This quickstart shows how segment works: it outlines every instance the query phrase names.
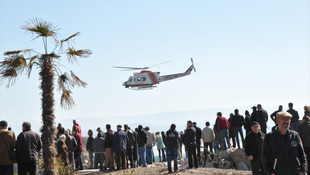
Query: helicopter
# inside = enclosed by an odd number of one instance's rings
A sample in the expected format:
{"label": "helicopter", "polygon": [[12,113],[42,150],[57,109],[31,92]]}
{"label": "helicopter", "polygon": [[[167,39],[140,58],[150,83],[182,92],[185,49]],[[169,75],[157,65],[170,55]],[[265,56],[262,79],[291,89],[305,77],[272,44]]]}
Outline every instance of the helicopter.
{"label": "helicopter", "polygon": [[126,88],[137,90],[147,89],[151,89],[157,87],[155,85],[160,83],[166,81],[178,78],[192,74],[191,73],[193,69],[196,73],[196,71],[193,60],[191,57],[191,66],[183,73],[179,73],[166,75],[160,76],[160,72],[154,72],[147,70],[151,67],[136,68],[138,67],[123,67],[115,66],[112,68],[119,68],[129,70],[143,70],[140,72],[133,73],[133,76],[130,76],[127,81],[125,81],[122,85]]}

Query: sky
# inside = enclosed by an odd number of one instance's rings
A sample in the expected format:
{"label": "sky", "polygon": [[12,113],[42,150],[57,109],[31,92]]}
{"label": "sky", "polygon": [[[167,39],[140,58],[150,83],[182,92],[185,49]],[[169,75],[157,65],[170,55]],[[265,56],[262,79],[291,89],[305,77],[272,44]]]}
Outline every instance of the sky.
{"label": "sky", "polygon": [[[111,123],[115,125],[122,122],[151,124],[155,120],[162,120],[162,125],[171,125],[163,116],[177,121],[181,111],[206,111],[205,115],[200,112],[182,119],[185,128],[185,121],[191,119],[201,123],[214,119],[215,115],[207,113],[213,109],[227,109],[226,116],[236,108],[246,109],[259,103],[269,108],[271,114],[281,103],[285,108],[288,102],[293,102],[301,115],[303,106],[310,104],[310,3],[306,0],[293,1],[287,0],[259,1],[237,0],[233,1],[227,0],[216,1],[206,0],[184,1],[186,0],[130,1],[61,1],[57,0],[50,3],[35,1],[0,0],[0,62],[6,57],[2,54],[6,51],[30,48],[39,52],[43,51],[42,41],[30,33],[25,32],[21,28],[29,19],[40,18],[52,23],[59,28],[59,38],[65,38],[76,32],[81,32],[75,40],[75,49],[90,49],[93,53],[90,57],[79,60],[77,64],[69,64],[64,56],[62,63],[89,84],[86,88],[74,88],[73,97],[76,104],[72,110],[65,110],[60,107],[60,94],[55,87],[55,109],[56,123],[66,123],[65,128],[71,128],[72,119],[80,120],[84,130]],[[6,89],[6,82],[0,86],[0,120],[7,120],[18,133],[23,121],[29,121],[34,124],[35,131],[40,127],[41,117],[40,82],[38,74],[39,70],[34,70],[30,79],[23,75],[18,78],[14,86]],[[152,90],[137,91],[125,89],[122,85],[134,72],[127,72],[111,68],[115,66],[125,66],[144,67],[169,61],[169,63],[151,69],[164,75],[183,72],[191,65],[192,56],[197,72],[182,78],[162,83]]]}

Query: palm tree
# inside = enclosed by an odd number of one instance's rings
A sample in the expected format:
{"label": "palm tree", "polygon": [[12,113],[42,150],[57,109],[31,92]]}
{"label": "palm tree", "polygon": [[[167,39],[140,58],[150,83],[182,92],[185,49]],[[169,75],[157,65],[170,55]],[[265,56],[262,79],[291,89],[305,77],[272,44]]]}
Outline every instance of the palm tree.
{"label": "palm tree", "polygon": [[[21,27],[24,30],[35,34],[35,38],[42,38],[44,49],[44,53],[39,53],[32,49],[17,50],[13,51],[8,51],[4,53],[5,56],[4,61],[0,62],[0,84],[7,80],[8,82],[7,87],[9,87],[15,83],[16,78],[24,72],[30,77],[32,68],[34,67],[38,67],[40,71],[39,73],[41,82],[40,88],[42,91],[42,119],[43,125],[41,129],[42,135],[43,150],[44,170],[44,174],[57,174],[57,170],[55,166],[57,152],[55,148],[54,139],[56,135],[56,128],[54,124],[55,115],[54,117],[54,85],[55,75],[58,76],[58,88],[62,93],[60,103],[63,108],[70,109],[74,104],[71,94],[71,89],[75,86],[81,86],[85,87],[87,84],[76,76],[71,70],[70,73],[70,77],[67,72],[62,72],[61,68],[67,68],[60,63],[62,56],[67,55],[69,62],[74,62],[79,58],[88,57],[92,52],[89,50],[75,50],[72,44],[72,40],[80,34],[78,32],[62,40],[58,40],[57,33],[58,29],[50,23],[38,18],[28,20],[25,25]],[[47,46],[50,41],[54,44],[51,46]],[[51,48],[51,52],[47,51]]]}

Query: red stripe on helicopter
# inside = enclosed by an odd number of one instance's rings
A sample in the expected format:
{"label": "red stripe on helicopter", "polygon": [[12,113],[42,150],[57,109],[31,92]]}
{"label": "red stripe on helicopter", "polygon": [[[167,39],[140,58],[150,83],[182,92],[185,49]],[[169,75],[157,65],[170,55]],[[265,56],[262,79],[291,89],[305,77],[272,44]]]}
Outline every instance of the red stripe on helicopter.
{"label": "red stripe on helicopter", "polygon": [[154,84],[158,84],[157,78],[156,77],[153,72],[149,71],[142,71],[139,73],[147,73],[148,74],[150,78],[153,83]]}

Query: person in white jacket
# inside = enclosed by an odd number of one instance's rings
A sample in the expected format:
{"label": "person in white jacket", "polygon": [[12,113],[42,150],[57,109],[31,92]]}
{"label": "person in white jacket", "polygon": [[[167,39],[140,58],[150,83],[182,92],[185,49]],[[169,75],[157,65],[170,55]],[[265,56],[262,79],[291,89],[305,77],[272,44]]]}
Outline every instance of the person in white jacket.
{"label": "person in white jacket", "polygon": [[[213,143],[215,139],[215,135],[213,129],[212,129],[209,127],[210,125],[209,121],[208,123],[207,121],[205,125],[207,126],[203,129],[202,134],[202,138],[204,142],[204,150],[207,151],[208,149],[209,146],[209,151],[213,153]],[[206,153],[205,154],[206,156]]]}

